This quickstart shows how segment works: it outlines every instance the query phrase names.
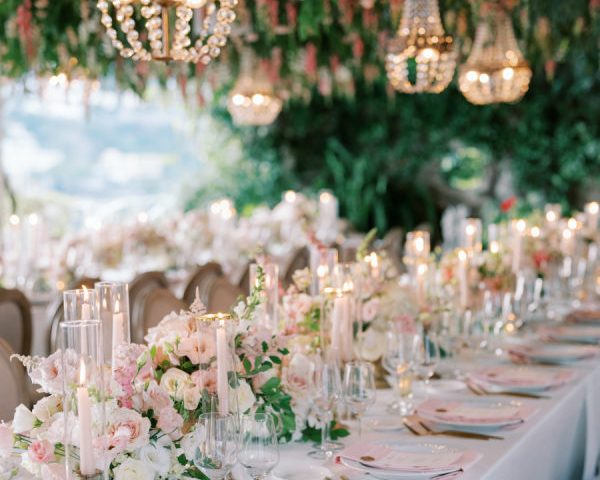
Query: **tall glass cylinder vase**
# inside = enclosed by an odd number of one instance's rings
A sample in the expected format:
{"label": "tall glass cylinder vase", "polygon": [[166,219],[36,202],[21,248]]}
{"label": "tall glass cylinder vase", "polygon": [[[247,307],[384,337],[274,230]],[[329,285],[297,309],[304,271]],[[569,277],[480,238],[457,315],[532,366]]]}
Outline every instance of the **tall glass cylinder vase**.
{"label": "tall glass cylinder vase", "polygon": [[99,313],[99,317],[102,323],[103,336],[104,340],[104,353],[106,361],[110,360],[113,366],[116,350],[119,345],[130,343],[129,293],[128,292],[128,284],[123,282],[96,282],[95,289]]}
{"label": "tall glass cylinder vase", "polygon": [[197,376],[193,381],[201,390],[201,413],[217,412],[221,416],[232,414],[237,415],[244,412],[239,412],[238,389],[242,380],[238,380],[236,369],[238,363],[235,348],[236,323],[229,314],[219,313],[201,315],[196,318],[197,339],[198,343],[196,351],[198,356],[193,363],[199,364],[199,370],[192,375]]}
{"label": "tall glass cylinder vase", "polygon": [[97,320],[75,320],[60,323],[62,357],[64,425],[64,439],[66,474],[67,479],[95,479],[108,478],[108,465],[103,463],[105,456],[99,449],[102,444],[106,421],[104,408],[105,396],[105,387],[103,371],[103,351],[101,322]]}
{"label": "tall glass cylinder vase", "polygon": [[250,290],[251,292],[262,282],[264,289],[262,293],[264,297],[264,311],[261,312],[258,322],[268,328],[274,333],[278,332],[279,328],[278,317],[279,291],[279,268],[277,264],[273,263],[265,263],[261,265],[255,264],[250,265]]}
{"label": "tall glass cylinder vase", "polygon": [[323,289],[330,285],[330,277],[335,266],[338,262],[338,253],[336,249],[313,246],[310,250],[310,269],[312,278],[310,291],[311,295],[316,296],[323,292]]}
{"label": "tall glass cylinder vase", "polygon": [[96,296],[95,291],[84,287],[81,289],[67,290],[63,292],[64,322],[84,320],[98,319],[98,314]]}
{"label": "tall glass cylinder vase", "polygon": [[354,324],[353,297],[351,291],[345,291],[340,288],[327,287],[324,291],[321,312],[322,316],[321,321],[321,342],[322,354],[325,361],[331,363],[335,363],[341,365],[354,359]]}

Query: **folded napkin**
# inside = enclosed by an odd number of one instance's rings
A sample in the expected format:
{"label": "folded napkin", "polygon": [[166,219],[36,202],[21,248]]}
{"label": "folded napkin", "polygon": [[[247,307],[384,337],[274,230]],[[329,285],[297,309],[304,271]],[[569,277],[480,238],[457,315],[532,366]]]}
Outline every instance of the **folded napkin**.
{"label": "folded napkin", "polygon": [[410,473],[433,473],[455,469],[463,469],[471,465],[480,458],[480,453],[468,451],[455,451],[424,453],[402,451],[382,444],[375,443],[352,445],[339,452],[335,459],[338,464],[344,459],[359,463],[367,468]]}
{"label": "folded napkin", "polygon": [[551,370],[536,368],[509,366],[503,366],[483,369],[469,374],[468,377],[476,382],[483,382],[499,386],[508,387],[552,388],[562,385],[573,378],[573,372],[565,369],[561,370]]}
{"label": "folded napkin", "polygon": [[516,357],[517,360],[528,360],[545,359],[550,360],[554,359],[558,361],[563,360],[581,360],[591,358],[599,353],[598,347],[582,345],[566,345],[554,344],[556,345],[524,346],[515,346],[508,349],[509,356]]}
{"label": "folded napkin", "polygon": [[448,401],[435,399],[431,399],[424,402],[416,408],[416,413],[426,420],[445,423],[468,423],[474,425],[479,425],[494,424],[505,421],[519,423],[526,420],[538,410],[536,408],[526,405],[517,404],[513,405],[509,404],[496,406],[491,404],[487,405],[483,404],[480,406],[458,401]]}

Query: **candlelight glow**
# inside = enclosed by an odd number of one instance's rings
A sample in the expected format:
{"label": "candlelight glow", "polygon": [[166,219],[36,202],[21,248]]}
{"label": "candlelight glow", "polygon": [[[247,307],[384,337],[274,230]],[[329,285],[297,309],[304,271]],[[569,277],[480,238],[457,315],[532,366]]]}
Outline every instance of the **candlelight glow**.
{"label": "candlelight glow", "polygon": [[459,250],[458,253],[458,257],[461,262],[465,262],[466,261],[468,257],[467,253],[463,250]]}
{"label": "candlelight glow", "polygon": [[415,250],[418,252],[423,252],[424,250],[424,241],[422,237],[417,237],[415,240]]}
{"label": "candlelight glow", "polygon": [[85,363],[83,358],[81,358],[80,363],[79,382],[81,386],[84,386],[86,382],[86,370]]}
{"label": "candlelight glow", "polygon": [[556,221],[557,219],[557,214],[553,211],[550,211],[546,212],[546,220],[551,223]]}
{"label": "candlelight glow", "polygon": [[576,219],[572,217],[567,221],[567,225],[569,229],[574,230],[578,228],[578,223]]}
{"label": "candlelight glow", "polygon": [[83,298],[86,303],[89,301],[89,295],[87,287],[84,285],[82,285],[83,293]]}
{"label": "candlelight glow", "polygon": [[475,226],[471,224],[467,224],[465,228],[465,232],[468,236],[472,236],[475,234],[476,230]]}
{"label": "candlelight glow", "polygon": [[489,249],[492,254],[496,254],[499,253],[500,249],[500,247],[499,242],[495,241],[491,241],[493,242],[490,242]]}
{"label": "candlelight glow", "polygon": [[421,276],[425,275],[427,272],[428,268],[426,264],[419,264],[417,268],[417,274]]}
{"label": "candlelight glow", "polygon": [[333,199],[333,197],[331,193],[324,191],[326,192],[321,192],[319,196],[319,201],[322,203],[328,203],[332,201]]}
{"label": "candlelight glow", "polygon": [[326,276],[328,274],[328,270],[329,270],[327,265],[319,265],[317,268],[317,273],[318,277],[322,278]]}
{"label": "candlelight glow", "polygon": [[294,203],[296,199],[297,195],[295,191],[291,190],[289,190],[285,192],[284,197],[285,201],[289,203]]}
{"label": "candlelight glow", "polygon": [[523,219],[520,219],[516,220],[515,226],[517,230],[518,231],[522,233],[523,232],[526,230],[526,221]]}
{"label": "candlelight glow", "polygon": [[533,238],[537,238],[540,237],[541,233],[541,231],[539,227],[535,226],[531,228],[531,235]]}
{"label": "candlelight glow", "polygon": [[9,217],[9,221],[11,225],[17,225],[20,223],[20,219],[18,215],[14,214],[13,214]]}
{"label": "candlelight glow", "polygon": [[569,240],[567,239],[571,239],[573,237],[573,233],[571,229],[565,229],[562,234],[563,238]]}
{"label": "candlelight glow", "polygon": [[594,214],[598,214],[600,210],[600,204],[597,202],[591,202],[586,205],[586,209],[589,213]]}
{"label": "candlelight glow", "polygon": [[120,303],[118,299],[117,299],[115,303],[114,313],[117,314],[121,313],[120,312]]}

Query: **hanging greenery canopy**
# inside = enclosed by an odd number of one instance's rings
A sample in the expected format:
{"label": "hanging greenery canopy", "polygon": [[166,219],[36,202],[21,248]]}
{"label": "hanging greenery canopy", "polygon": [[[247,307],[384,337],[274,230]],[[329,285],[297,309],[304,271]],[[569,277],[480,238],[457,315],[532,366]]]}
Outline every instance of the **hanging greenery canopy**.
{"label": "hanging greenery canopy", "polygon": [[[596,0],[541,0],[489,2],[458,0],[441,0],[440,5],[445,31],[454,37],[462,64],[470,52],[477,23],[489,8],[502,8],[510,14],[522,52],[534,71],[529,91],[520,103],[479,107],[469,104],[453,84],[440,94],[396,94],[388,84],[383,63],[387,44],[399,25],[403,7],[403,0],[240,0],[229,44],[211,65],[144,63],[118,57],[104,32],[94,0],[4,0],[0,5],[0,75],[17,78],[29,72],[96,78],[112,72],[121,84],[143,93],[145,82],[152,76],[176,76],[186,92],[209,81],[217,95],[213,106],[224,121],[229,122],[224,96],[236,80],[241,58],[251,53],[285,102],[280,118],[270,127],[239,129],[249,159],[236,191],[238,204],[264,200],[275,201],[283,188],[332,186],[340,199],[343,212],[360,229],[375,224],[384,229],[399,222],[408,228],[425,219],[434,223],[441,208],[458,200],[478,209],[483,198],[493,199],[503,194],[497,181],[507,164],[519,193],[533,201],[545,198],[573,204],[580,202],[594,175],[600,174],[600,2]],[[201,190],[197,198],[215,193]],[[194,97],[203,100],[199,86]]]}

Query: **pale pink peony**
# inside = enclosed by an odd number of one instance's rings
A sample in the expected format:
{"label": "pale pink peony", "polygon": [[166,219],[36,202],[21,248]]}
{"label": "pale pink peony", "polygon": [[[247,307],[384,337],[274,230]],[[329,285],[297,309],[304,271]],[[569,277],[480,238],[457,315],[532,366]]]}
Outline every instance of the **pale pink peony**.
{"label": "pale pink peony", "polygon": [[[32,383],[36,384],[40,386],[39,392],[54,394],[62,394],[64,376],[63,371],[63,355],[61,350],[58,350],[48,357],[42,359],[40,363],[32,368],[29,373]],[[76,380],[77,370],[77,354],[71,350],[66,350],[64,357],[66,363],[68,375],[74,381]]]}
{"label": "pale pink peony", "polygon": [[55,460],[54,450],[54,446],[50,442],[46,440],[35,440],[28,446],[28,455],[30,460],[35,463],[47,463],[51,462]]}
{"label": "pale pink peony", "polygon": [[143,395],[144,403],[144,407],[146,410],[151,409],[158,411],[163,408],[171,405],[171,400],[168,392],[154,381],[150,382]]}
{"label": "pale pink peony", "polygon": [[109,425],[107,429],[107,434],[109,441],[109,446],[121,450],[134,451],[149,443],[150,420],[141,416],[138,412],[124,408],[118,408],[111,413],[109,420]]}

